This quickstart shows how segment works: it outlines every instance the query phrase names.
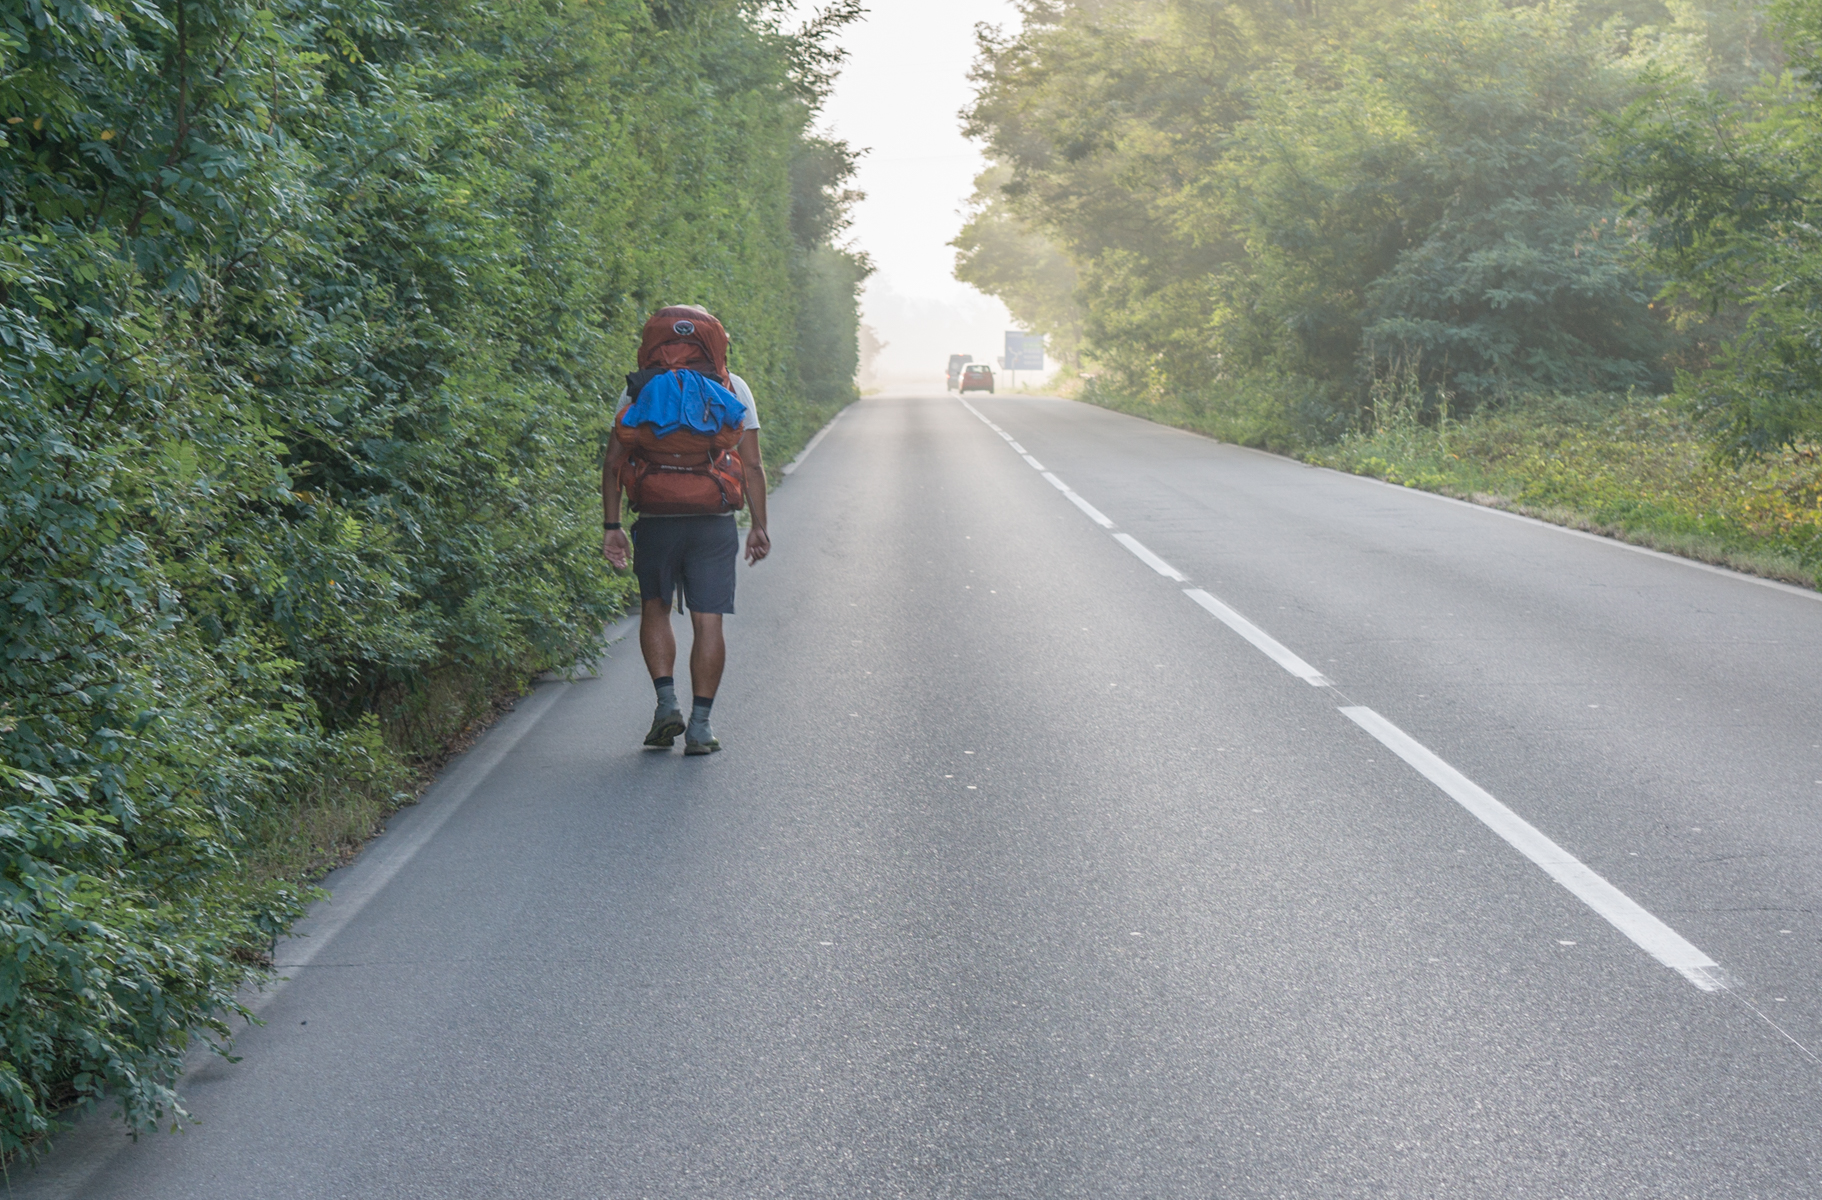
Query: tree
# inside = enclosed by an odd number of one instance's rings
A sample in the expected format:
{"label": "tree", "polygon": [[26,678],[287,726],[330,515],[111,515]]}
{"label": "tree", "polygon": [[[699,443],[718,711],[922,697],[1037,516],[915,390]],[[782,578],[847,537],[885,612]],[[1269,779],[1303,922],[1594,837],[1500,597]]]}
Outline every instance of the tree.
{"label": "tree", "polygon": [[1007,204],[1002,189],[1010,174],[1002,168],[992,168],[978,177],[969,218],[951,245],[957,248],[955,278],[999,299],[1026,329],[1046,335],[1048,352],[1066,368],[1078,367],[1084,315],[1075,297],[1079,279],[1074,263],[1055,243],[1021,219]]}
{"label": "tree", "polygon": [[1585,171],[1601,121],[1649,88],[1670,62],[1733,86],[1767,60],[1753,5],[1699,9],[1687,0],[1626,0],[1587,6],[1458,0],[1438,8],[1361,0],[1321,8],[1242,0],[1109,0],[1028,4],[1016,33],[982,32],[967,127],[994,161],[961,239],[960,274],[1033,314],[1066,273],[1019,249],[1019,238],[1042,239],[1073,266],[1084,344],[1117,392],[1186,404],[1278,408],[1279,418],[1241,423],[1275,440],[1329,436],[1349,426],[1377,376],[1393,365],[1420,378],[1431,403],[1502,404],[1540,393],[1662,388],[1687,340],[1651,302],[1658,278],[1634,250],[1650,225]]}
{"label": "tree", "polygon": [[1606,176],[1623,188],[1640,220],[1648,220],[1655,262],[1670,278],[1661,298],[1686,320],[1709,315],[1734,316],[1738,334],[1720,347],[1711,364],[1683,374],[1680,387],[1708,417],[1722,445],[1734,454],[1751,454],[1822,437],[1822,245],[1814,231],[1822,203],[1822,5],[1813,0],[1786,0],[1773,10],[1789,59],[1788,70],[1735,96],[1688,71],[1667,71],[1609,132],[1602,164]]}
{"label": "tree", "polygon": [[1253,361],[1325,380],[1340,399],[1359,396],[1387,358],[1414,370],[1431,390],[1450,393],[1464,407],[1530,393],[1608,391],[1667,382],[1656,369],[1665,347],[1663,324],[1648,308],[1651,288],[1634,270],[1625,248],[1630,233],[1606,187],[1582,175],[1596,115],[1623,105],[1632,86],[1603,33],[1579,25],[1573,9],[1479,4],[1411,16],[1373,41],[1334,53],[1322,86],[1288,72],[1274,75],[1226,168],[1220,199],[1245,225],[1249,256],[1242,272],[1230,273],[1227,311],[1237,315],[1230,342],[1253,348]]}

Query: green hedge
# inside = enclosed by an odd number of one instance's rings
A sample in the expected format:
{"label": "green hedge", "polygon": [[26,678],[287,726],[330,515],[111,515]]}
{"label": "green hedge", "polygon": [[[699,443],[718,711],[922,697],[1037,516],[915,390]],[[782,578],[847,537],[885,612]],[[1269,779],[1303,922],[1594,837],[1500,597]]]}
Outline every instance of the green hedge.
{"label": "green hedge", "polygon": [[793,37],[758,5],[731,0],[551,0],[490,6],[458,0],[21,0],[0,14],[0,543],[7,579],[0,677],[0,1154],[31,1146],[68,1102],[116,1100],[135,1128],[181,1112],[171,1086],[194,1036],[225,1037],[237,989],[260,976],[269,946],[309,899],[292,877],[258,866],[299,829],[298,806],[339,789],[371,808],[398,786],[400,752],[428,751],[488,693],[584,656],[628,591],[600,562],[594,493],[599,446],[645,311],[662,303],[703,302],[721,313],[734,336],[734,364],[757,388],[777,462],[852,395],[854,291],[866,264],[829,244],[840,228],[847,152],[806,134],[836,61],[826,36],[855,12],[849,4]]}

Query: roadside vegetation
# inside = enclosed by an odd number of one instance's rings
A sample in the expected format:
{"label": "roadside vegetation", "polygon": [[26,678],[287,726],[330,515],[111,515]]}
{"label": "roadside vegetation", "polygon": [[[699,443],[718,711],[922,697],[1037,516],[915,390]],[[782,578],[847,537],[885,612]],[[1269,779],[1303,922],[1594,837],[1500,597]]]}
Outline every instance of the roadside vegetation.
{"label": "roadside vegetation", "polygon": [[1814,217],[1822,195],[1822,0],[1697,4],[1684,0],[1554,2],[1347,0],[1317,7],[1262,0],[1031,0],[1018,30],[982,32],[968,127],[991,158],[957,245],[957,276],[1001,297],[1027,327],[1050,334],[1081,398],[1236,441],[1524,511],[1813,585],[1822,569],[1815,462],[1822,435],[1822,284]]}
{"label": "roadside vegetation", "polygon": [[1345,435],[1338,443],[1307,452],[1309,461],[1520,513],[1742,571],[1813,586],[1822,570],[1822,454],[1807,446],[1734,459],[1715,455],[1712,441],[1680,405],[1618,397],[1586,397],[1572,403],[1554,400],[1479,415],[1464,422],[1423,425],[1412,407],[1380,411],[1370,433]]}
{"label": "roadside vegetation", "polygon": [[792,34],[782,5],[753,0],[557,0],[489,5],[462,0],[18,0],[0,15],[0,599],[0,1157],[30,1149],[69,1103],[113,1101],[135,1129],[181,1115],[172,1084],[194,1039],[229,1036],[238,990],[262,978],[271,946],[310,898],[308,883],[410,795],[422,768],[535,674],[585,660],[629,589],[600,563],[596,485],[600,448],[646,312],[668,301],[711,305],[734,334],[733,361],[762,398],[769,454],[780,464],[853,393],[861,257],[839,248],[853,153],[809,131],[838,61],[829,36],[859,11],[844,0]]}

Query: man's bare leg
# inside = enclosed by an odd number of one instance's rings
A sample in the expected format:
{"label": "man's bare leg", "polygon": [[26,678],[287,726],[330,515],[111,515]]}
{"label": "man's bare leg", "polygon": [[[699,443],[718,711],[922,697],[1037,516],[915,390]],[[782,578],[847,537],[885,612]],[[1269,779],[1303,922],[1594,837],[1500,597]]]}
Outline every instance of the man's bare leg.
{"label": "man's bare leg", "polygon": [[676,655],[676,641],[670,618],[670,603],[659,599],[647,599],[641,603],[640,647],[651,678],[656,679],[673,675]]}
{"label": "man's bare leg", "polygon": [[[690,657],[690,680],[693,698],[712,701],[718,691],[726,656],[722,613],[691,613],[693,641]],[[640,647],[650,675],[655,682],[673,677],[677,650],[669,603],[656,599],[643,601],[641,610]],[[673,685],[660,691],[659,708],[645,745],[662,748],[672,745],[677,732],[685,732]],[[699,702],[692,704],[686,744],[719,749],[719,745],[710,731],[708,712]]]}
{"label": "man's bare leg", "polygon": [[691,613],[694,638],[690,660],[693,703],[685,738],[685,755],[709,754],[721,748],[711,730],[710,712],[725,664],[725,646],[722,615],[718,613]]}
{"label": "man's bare leg", "polygon": [[641,610],[640,643],[642,653],[657,690],[657,705],[652,726],[644,742],[647,747],[668,748],[673,745],[676,735],[685,731],[686,726],[677,699],[672,675],[676,656],[676,642],[670,619],[670,605],[662,600],[644,600]]}
{"label": "man's bare leg", "polygon": [[[691,613],[694,640],[690,657],[692,695],[711,699],[716,695],[725,666],[725,644],[722,613]],[[670,619],[670,605],[660,600],[647,600],[642,603],[640,635],[641,650],[651,678],[657,679],[673,675],[677,649],[674,631]]]}
{"label": "man's bare leg", "polygon": [[713,699],[717,693],[725,665],[726,652],[723,628],[723,615],[718,613],[691,613],[694,640],[690,657],[691,686],[693,696]]}

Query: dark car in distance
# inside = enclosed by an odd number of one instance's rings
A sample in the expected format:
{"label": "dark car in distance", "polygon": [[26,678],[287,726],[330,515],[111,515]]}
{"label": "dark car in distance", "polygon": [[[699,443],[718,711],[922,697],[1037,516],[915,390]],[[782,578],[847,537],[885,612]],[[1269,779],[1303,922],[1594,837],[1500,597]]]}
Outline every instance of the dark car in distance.
{"label": "dark car in distance", "polygon": [[961,377],[959,388],[960,394],[972,391],[986,391],[992,394],[995,390],[995,380],[991,367],[985,364],[971,364],[964,367]]}
{"label": "dark car in distance", "polygon": [[953,391],[957,390],[964,366],[972,361],[972,356],[963,354],[950,354],[946,374],[946,390]]}

